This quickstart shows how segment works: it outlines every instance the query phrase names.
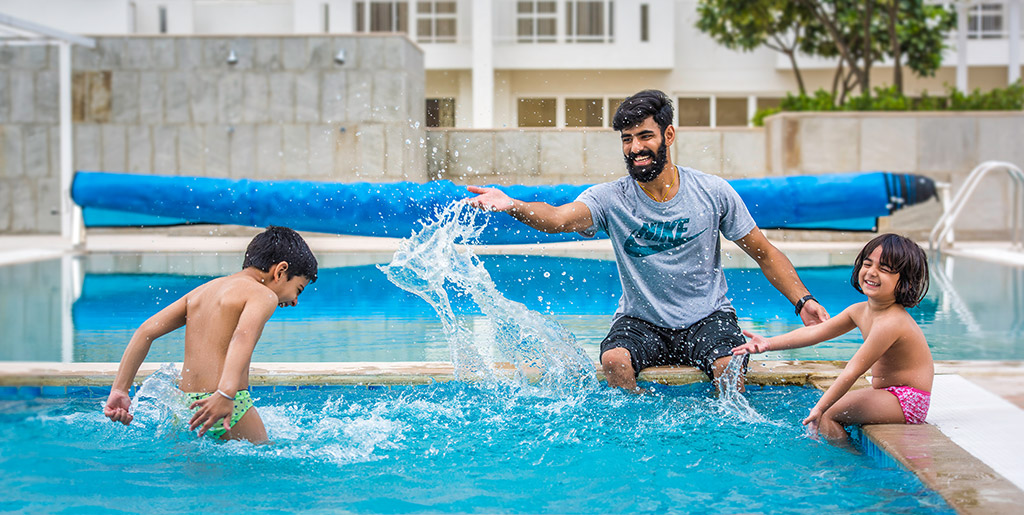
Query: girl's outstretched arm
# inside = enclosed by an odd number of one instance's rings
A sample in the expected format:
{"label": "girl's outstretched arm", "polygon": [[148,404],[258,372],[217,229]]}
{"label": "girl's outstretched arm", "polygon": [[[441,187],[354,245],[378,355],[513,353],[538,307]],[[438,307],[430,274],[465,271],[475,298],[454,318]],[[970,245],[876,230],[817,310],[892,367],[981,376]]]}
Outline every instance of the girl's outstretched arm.
{"label": "girl's outstretched arm", "polygon": [[850,314],[851,306],[836,316],[816,325],[806,326],[778,336],[766,338],[746,330],[742,332],[751,340],[745,344],[731,349],[734,355],[791,349],[809,346],[831,339],[846,333],[856,327]]}
{"label": "girl's outstretched arm", "polygon": [[892,345],[897,339],[899,332],[899,321],[891,319],[879,319],[874,322],[868,337],[849,361],[834,383],[827,390],[812,409],[807,417],[803,422],[812,433],[816,433],[817,427],[822,416],[844,395],[848,392],[858,378],[868,371],[874,364]]}

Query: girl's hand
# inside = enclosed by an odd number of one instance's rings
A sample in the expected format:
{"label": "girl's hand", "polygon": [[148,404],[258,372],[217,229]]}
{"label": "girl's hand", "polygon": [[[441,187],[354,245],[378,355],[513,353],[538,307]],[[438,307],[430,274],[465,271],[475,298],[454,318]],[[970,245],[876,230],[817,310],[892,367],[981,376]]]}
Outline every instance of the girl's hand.
{"label": "girl's hand", "polygon": [[514,200],[502,191],[495,188],[486,188],[474,186],[468,186],[467,188],[470,192],[478,194],[478,196],[465,200],[470,206],[489,211],[507,212],[514,207]]}
{"label": "girl's hand", "polygon": [[217,421],[221,421],[225,431],[230,430],[229,418],[234,408],[234,401],[216,393],[207,398],[193,402],[189,407],[191,409],[199,408],[190,420],[189,429],[191,431],[199,428],[199,436],[203,436]]}
{"label": "girl's hand", "polygon": [[127,393],[120,390],[112,389],[103,408],[104,415],[113,421],[122,423],[125,425],[129,425],[133,419],[133,415],[129,412],[131,400]]}
{"label": "girl's hand", "polygon": [[808,435],[814,439],[818,439],[818,429],[820,422],[820,420],[823,415],[821,410],[815,406],[810,412],[807,418],[806,418],[801,422],[806,426]]}
{"label": "girl's hand", "polygon": [[740,346],[738,346],[732,349],[733,355],[751,354],[765,352],[770,350],[770,340],[761,336],[745,330],[742,330],[743,334],[752,340]]}

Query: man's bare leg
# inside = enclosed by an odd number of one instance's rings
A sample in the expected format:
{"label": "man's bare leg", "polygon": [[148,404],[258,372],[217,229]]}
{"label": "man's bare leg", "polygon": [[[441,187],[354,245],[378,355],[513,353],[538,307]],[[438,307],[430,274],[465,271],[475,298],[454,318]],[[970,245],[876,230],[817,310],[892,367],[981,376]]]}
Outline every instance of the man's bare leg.
{"label": "man's bare leg", "polygon": [[638,392],[636,380],[636,375],[632,365],[631,356],[630,352],[626,348],[612,348],[601,355],[601,361],[603,370],[609,387],[618,387],[634,393]]}
{"label": "man's bare leg", "polygon": [[[732,357],[730,356],[725,356],[715,360],[713,363],[713,383],[716,388],[716,392],[722,393],[722,385],[719,384],[719,377],[725,372]],[[736,386],[738,391],[742,393],[745,392],[745,376],[741,374],[737,380]]]}

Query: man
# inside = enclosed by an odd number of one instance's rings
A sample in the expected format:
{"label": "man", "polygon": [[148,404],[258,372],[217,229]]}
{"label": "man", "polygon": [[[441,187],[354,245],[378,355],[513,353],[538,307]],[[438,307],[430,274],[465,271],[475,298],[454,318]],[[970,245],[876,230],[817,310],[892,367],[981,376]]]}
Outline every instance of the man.
{"label": "man", "polygon": [[794,304],[804,324],[812,325],[829,319],[827,311],[808,293],[789,260],[764,237],[735,190],[724,179],[672,164],[670,149],[676,138],[671,101],[662,91],[644,90],[624,100],[613,118],[613,128],[619,132],[629,176],[588,188],[573,202],[560,206],[515,200],[495,188],[468,187],[476,196],[469,200],[470,205],[483,209],[505,212],[531,227],[546,232],[579,232],[591,236],[599,229],[607,233],[613,245],[623,292],[611,329],[601,345],[601,364],[609,385],[637,392],[636,378],[641,370],[649,366],[688,365],[701,369],[716,383],[728,364],[732,348],[745,343],[733,308],[726,296],[727,287],[722,267],[719,233],[736,243],[757,262],[768,281]]}

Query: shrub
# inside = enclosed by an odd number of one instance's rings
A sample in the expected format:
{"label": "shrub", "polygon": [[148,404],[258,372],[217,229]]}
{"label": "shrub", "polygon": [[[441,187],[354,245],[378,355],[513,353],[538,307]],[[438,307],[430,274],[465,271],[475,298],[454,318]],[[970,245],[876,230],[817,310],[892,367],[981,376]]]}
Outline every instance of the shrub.
{"label": "shrub", "polygon": [[782,111],[922,111],[947,110],[959,111],[982,110],[1024,110],[1024,85],[1020,80],[1005,88],[996,88],[984,93],[977,89],[967,94],[947,85],[947,96],[930,96],[925,90],[919,98],[908,97],[897,91],[895,87],[882,88],[876,87],[873,94],[866,94],[849,98],[841,105],[837,105],[834,96],[823,89],[817,90],[813,96],[788,94],[780,103],[779,107],[775,107],[758,110],[753,119],[754,126],[763,126],[763,118]]}

